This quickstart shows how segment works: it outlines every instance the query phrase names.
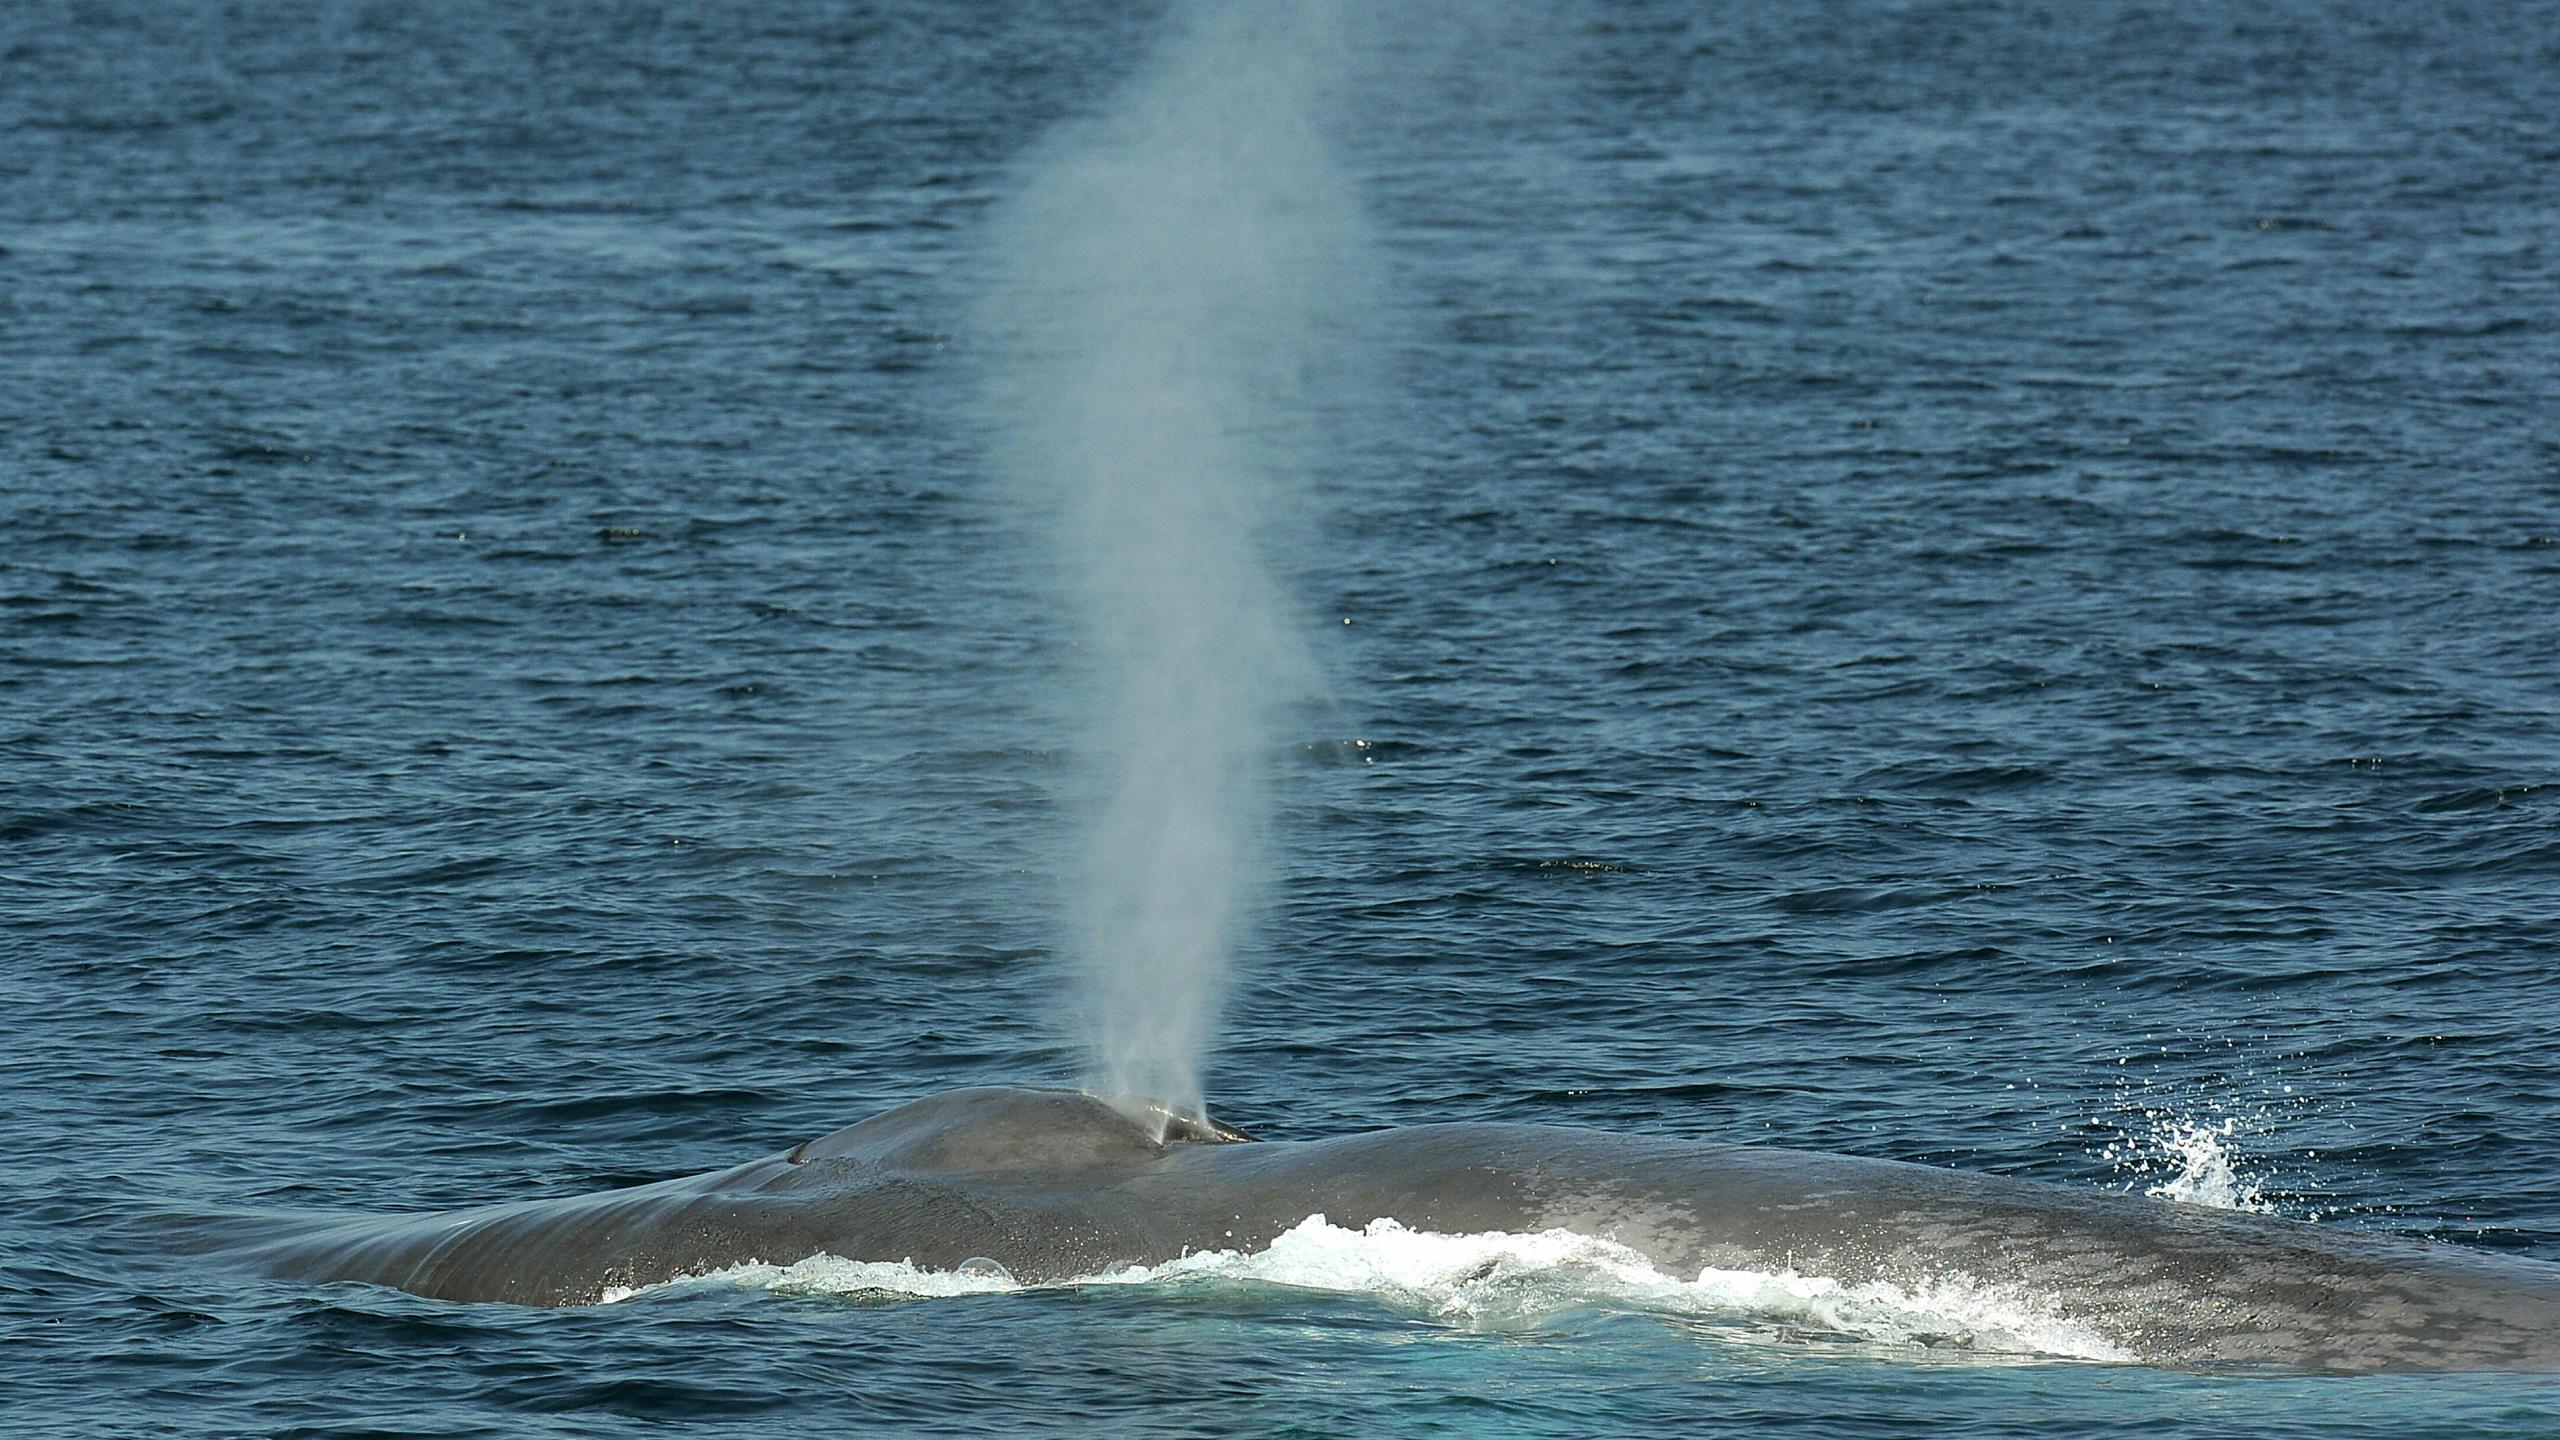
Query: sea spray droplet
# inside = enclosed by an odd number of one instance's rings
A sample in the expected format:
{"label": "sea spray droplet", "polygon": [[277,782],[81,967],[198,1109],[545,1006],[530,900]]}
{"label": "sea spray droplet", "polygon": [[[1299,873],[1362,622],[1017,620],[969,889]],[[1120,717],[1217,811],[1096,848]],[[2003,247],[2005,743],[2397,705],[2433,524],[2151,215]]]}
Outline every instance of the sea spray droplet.
{"label": "sea spray droplet", "polygon": [[2235,1122],[2227,1117],[2215,1125],[2180,1120],[2155,1136],[2176,1168],[2173,1174],[2144,1190],[2153,1197],[2220,1208],[2269,1213],[2274,1208],[2263,1199],[2254,1180],[2242,1177],[2235,1170],[2229,1142],[2235,1131]]}
{"label": "sea spray droplet", "polygon": [[2273,1213],[2276,1207],[2264,1196],[2261,1177],[2242,1172],[2235,1163],[2233,1141],[2241,1128],[2235,1116],[2205,1122],[2159,1109],[2142,1112],[2143,1128],[2123,1134],[2097,1153],[2121,1174],[2142,1183],[2142,1194],[2174,1202],[2261,1213]]}

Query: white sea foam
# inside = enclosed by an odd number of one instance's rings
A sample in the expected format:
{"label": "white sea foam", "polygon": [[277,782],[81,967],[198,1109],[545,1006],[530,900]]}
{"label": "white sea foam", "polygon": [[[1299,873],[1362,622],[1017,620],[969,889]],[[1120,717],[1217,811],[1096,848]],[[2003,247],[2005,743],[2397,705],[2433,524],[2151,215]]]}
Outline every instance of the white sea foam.
{"label": "white sea foam", "polygon": [[906,1262],[853,1261],[821,1253],[790,1264],[752,1262],[652,1286],[609,1288],[600,1299],[610,1305],[653,1292],[715,1286],[768,1290],[785,1294],[902,1296],[916,1298],[942,1298],[1013,1291],[1024,1288],[1000,1268],[971,1264],[947,1271],[922,1269]]}
{"label": "white sea foam", "polygon": [[[1592,1310],[1648,1313],[1704,1322],[1720,1336],[1745,1341],[1780,1341],[1818,1336],[1977,1355],[2123,1361],[2132,1357],[2095,1330],[2062,1316],[2047,1302],[1958,1275],[1855,1284],[1799,1273],[1709,1269],[1688,1280],[1665,1272],[1625,1244],[1573,1232],[1447,1234],[1412,1230],[1389,1218],[1349,1229],[1316,1214],[1257,1251],[1217,1250],[1065,1281],[1076,1286],[1295,1290],[1367,1296],[1398,1310],[1469,1329],[1529,1329]],[[903,1263],[858,1262],[820,1255],[789,1265],[745,1265],[677,1283],[678,1287],[721,1285],[795,1293],[933,1298],[1027,1289],[979,1264],[938,1272]]]}

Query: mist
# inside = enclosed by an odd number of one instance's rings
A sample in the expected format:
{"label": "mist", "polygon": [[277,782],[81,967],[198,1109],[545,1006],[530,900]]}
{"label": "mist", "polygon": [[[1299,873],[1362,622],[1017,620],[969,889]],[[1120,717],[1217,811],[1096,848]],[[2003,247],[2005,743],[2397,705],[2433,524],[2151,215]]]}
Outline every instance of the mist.
{"label": "mist", "polygon": [[1202,1075],[1239,951],[1251,941],[1263,897],[1276,723],[1285,705],[1319,688],[1299,610],[1275,577],[1275,560],[1301,541],[1306,480],[1324,460],[1327,409],[1345,394],[1371,287],[1369,252],[1355,191],[1329,152],[1320,124],[1344,73],[1340,3],[1176,7],[1165,42],[1098,114],[1062,126],[1030,158],[992,226],[992,281],[974,318],[987,365],[1001,473],[1045,543],[1078,639],[1081,819],[1067,873],[1073,991],[1064,1002],[1094,1092],[1204,1112]]}

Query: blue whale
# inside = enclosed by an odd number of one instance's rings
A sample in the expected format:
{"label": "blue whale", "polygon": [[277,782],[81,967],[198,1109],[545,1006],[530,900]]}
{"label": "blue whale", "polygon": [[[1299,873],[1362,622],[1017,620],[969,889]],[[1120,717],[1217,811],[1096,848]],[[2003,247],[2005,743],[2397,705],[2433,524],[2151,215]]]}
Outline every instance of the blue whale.
{"label": "blue whale", "polygon": [[1055,1283],[1211,1250],[1258,1250],[1314,1213],[1353,1227],[1389,1217],[1414,1230],[1453,1233],[1566,1229],[1623,1243],[1669,1274],[1756,1270],[1916,1288],[1951,1279],[2023,1296],[2138,1362],[2199,1369],[2310,1371],[2560,1371],[2560,1265],[2251,1214],[1889,1161],[1530,1124],[1441,1123],[1306,1141],[1252,1143],[1228,1128],[1157,1114],[1152,1120],[1076,1091],[983,1087],[928,1097],[773,1156],[714,1173],[585,1196],[428,1215],[263,1218],[234,1230],[230,1241],[275,1274],[315,1282],[362,1281],[452,1300],[574,1306],[626,1289],[757,1260],[781,1264],[820,1254],[952,1270],[983,1256],[1026,1283]]}

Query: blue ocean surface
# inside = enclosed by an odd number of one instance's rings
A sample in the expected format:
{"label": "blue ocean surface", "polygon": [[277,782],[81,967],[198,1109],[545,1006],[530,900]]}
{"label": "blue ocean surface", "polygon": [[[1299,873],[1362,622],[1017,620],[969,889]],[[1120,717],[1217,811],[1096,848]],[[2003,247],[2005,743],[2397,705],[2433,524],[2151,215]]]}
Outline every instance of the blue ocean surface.
{"label": "blue ocean surface", "polygon": [[[1317,1284],[1293,1273],[966,1293],[729,1277],[553,1312],[273,1280],[189,1250],[176,1219],[246,1209],[400,1212],[585,1192],[727,1166],[957,1084],[1074,1082],[1081,1062],[1067,971],[1081,643],[996,455],[976,335],[995,224],[1059,128],[1099,112],[1187,22],[1152,3],[27,0],[0,8],[0,1432],[36,1436],[741,1434],[2163,1436],[2560,1435],[2554,1378],[2199,1375],[1753,1307],[1664,1310],[1552,1285]],[[1357,403],[1333,417],[1271,567],[1325,684],[1278,720],[1263,891],[1205,1078],[1219,1117],[1280,1140],[1435,1120],[1508,1119],[1803,1147],[2219,1204],[2560,1262],[2560,6],[1986,0],[1415,4],[1344,10],[1322,128],[1372,236]]]}

